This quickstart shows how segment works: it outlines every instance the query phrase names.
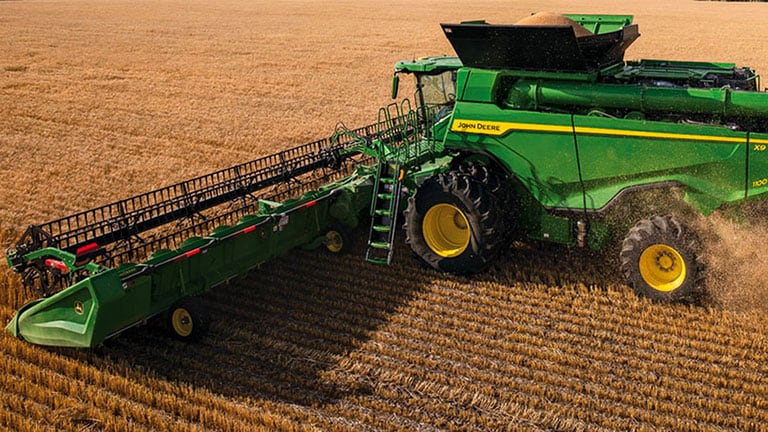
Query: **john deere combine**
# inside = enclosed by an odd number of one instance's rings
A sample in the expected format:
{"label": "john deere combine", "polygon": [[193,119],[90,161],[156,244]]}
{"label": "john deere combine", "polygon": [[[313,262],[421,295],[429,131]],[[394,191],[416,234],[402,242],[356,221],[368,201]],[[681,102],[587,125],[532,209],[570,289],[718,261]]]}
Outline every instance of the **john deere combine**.
{"label": "john deere combine", "polygon": [[759,91],[759,78],[751,69],[731,64],[650,60],[624,61],[624,51],[640,35],[630,16],[602,15],[538,16],[515,25],[492,25],[481,21],[441,25],[459,57],[429,57],[396,64],[392,90],[396,98],[401,75],[412,74],[416,83],[413,110],[408,100],[380,109],[378,123],[354,131],[340,127],[332,137],[171,186],[29,228],[7,256],[8,264],[20,275],[25,286],[39,290],[41,298],[21,308],[7,328],[15,335],[37,344],[89,347],[153,316],[163,313],[177,338],[196,338],[204,327],[204,317],[196,298],[211,288],[296,247],[324,246],[337,253],[343,246],[346,234],[363,220],[370,220],[367,260],[378,264],[390,263],[399,215],[403,214],[406,242],[422,261],[437,270],[467,274],[482,271],[512,239],[524,238],[598,250],[619,237],[621,269],[635,290],[654,299],[669,301],[691,299],[701,294],[702,265],[696,235],[673,210],[655,202],[655,213],[634,216],[625,233],[605,215],[639,191],[680,189],[691,208],[706,215],[726,203],[763,198],[768,191],[768,95]]}

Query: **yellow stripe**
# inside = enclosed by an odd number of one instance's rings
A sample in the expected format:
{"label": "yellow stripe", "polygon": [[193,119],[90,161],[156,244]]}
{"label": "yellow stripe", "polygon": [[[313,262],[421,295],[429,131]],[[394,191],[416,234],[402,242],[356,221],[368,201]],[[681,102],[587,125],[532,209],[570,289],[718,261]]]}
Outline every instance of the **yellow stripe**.
{"label": "yellow stripe", "polygon": [[628,130],[621,130],[584,127],[576,127],[574,132],[579,133],[598,135],[622,136],[652,138],[686,140],[742,143],[746,142],[745,138],[717,136],[705,135],[668,133],[658,132],[652,132]]}
{"label": "yellow stripe", "polygon": [[[575,130],[570,126],[524,123],[455,119],[450,130],[457,132],[463,132],[499,136],[511,131],[529,131],[540,132],[571,133],[597,135],[636,137],[662,139],[723,142],[732,143],[746,143],[746,138],[720,136],[641,131],[587,127],[576,127]],[[768,139],[750,139],[750,143],[768,144]]]}

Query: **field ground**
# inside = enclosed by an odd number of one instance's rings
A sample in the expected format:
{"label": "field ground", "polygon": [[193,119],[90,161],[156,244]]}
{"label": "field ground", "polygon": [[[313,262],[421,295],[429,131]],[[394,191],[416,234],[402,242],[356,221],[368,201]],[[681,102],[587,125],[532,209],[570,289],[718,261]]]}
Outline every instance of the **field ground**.
{"label": "field ground", "polygon": [[[131,330],[91,352],[40,348],[0,335],[0,428],[11,430],[442,430],[760,430],[768,421],[768,294],[764,282],[766,227],[758,223],[743,228],[715,216],[711,221],[720,238],[710,250],[710,262],[733,273],[713,282],[715,300],[704,306],[658,305],[635,296],[600,259],[559,248],[515,244],[486,274],[467,279],[422,270],[401,243],[392,267],[374,269],[363,264],[361,243],[350,255],[332,256],[306,250],[266,265],[243,280],[213,291],[205,300],[215,318],[210,334],[199,344],[187,345],[167,338],[156,323]],[[633,13],[643,35],[630,49],[626,57],[735,62],[768,73],[766,52],[768,4],[680,1],[611,2],[521,1],[393,1],[384,6],[374,1],[70,1],[0,1],[0,247],[10,246],[28,223],[38,223],[329,135],[338,120],[352,127],[371,123],[379,106],[387,103],[392,64],[399,59],[451,52],[438,23],[474,19],[509,24],[532,12]],[[0,273],[0,317],[4,324],[29,296],[6,269]]]}

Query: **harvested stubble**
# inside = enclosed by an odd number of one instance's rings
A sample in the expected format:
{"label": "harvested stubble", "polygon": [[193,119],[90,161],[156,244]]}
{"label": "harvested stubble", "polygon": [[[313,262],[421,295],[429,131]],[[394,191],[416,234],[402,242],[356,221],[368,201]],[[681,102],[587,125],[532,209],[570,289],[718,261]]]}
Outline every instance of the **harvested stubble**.
{"label": "harvested stubble", "polygon": [[[341,258],[303,250],[261,268],[243,281],[215,289],[205,300],[215,319],[209,336],[190,346],[168,338],[156,325],[133,329],[92,352],[45,349],[0,334],[0,428],[16,431],[103,430],[446,430],[699,430],[706,429],[759,430],[768,420],[768,331],[761,303],[749,300],[732,309],[728,297],[708,308],[654,304],[633,295],[603,263],[559,248],[517,245],[485,274],[471,279],[437,274],[420,268],[399,243],[394,267],[376,268],[361,263],[362,247]],[[572,3],[554,0],[541,3],[478,1],[461,3],[394,1],[384,10],[375,2],[246,2],[232,0],[214,3],[189,1],[135,6],[120,2],[7,2],[2,5],[0,84],[0,175],[5,181],[0,196],[0,244],[8,246],[26,226],[173,182],[329,134],[339,118],[352,126],[373,122],[376,106],[386,102],[392,63],[400,58],[450,52],[437,23],[482,18],[494,23],[512,23],[538,9],[572,12],[634,13],[644,36],[630,48],[630,57],[735,62],[768,71],[759,41],[768,38],[761,5],[675,3],[660,0],[581,3],[576,11]],[[763,258],[736,248],[764,230],[760,227],[741,232],[726,223],[719,232],[734,240],[712,253],[739,259],[722,262],[759,287],[762,275],[749,272],[749,260]],[[0,315],[5,321],[31,294],[20,291],[14,275],[0,270]],[[724,294],[742,283],[721,279]],[[713,28],[706,25],[724,16],[733,17]],[[749,27],[751,38],[732,36]],[[732,311],[751,308],[754,315]]]}
{"label": "harvested stubble", "polygon": [[[623,287],[586,288],[573,277],[559,288],[521,281],[510,286],[507,282],[543,270],[534,268],[545,262],[521,264],[510,274],[514,251],[486,276],[473,280],[436,274],[418,269],[400,246],[396,266],[372,273],[364,281],[358,276],[364,265],[359,258],[331,256],[307,250],[258,270],[250,280],[217,289],[207,298],[209,308],[218,318],[209,337],[191,346],[172,340],[152,326],[128,332],[94,353],[44,350],[2,335],[0,349],[8,396],[4,420],[22,426],[24,415],[65,430],[88,424],[113,430],[127,429],[112,412],[128,417],[134,430],[182,427],[188,430],[246,430],[254,425],[286,430],[318,427],[323,430],[372,428],[413,430],[425,424],[446,429],[565,428],[572,430],[652,429],[697,430],[715,427],[753,431],[768,420],[768,346],[761,325],[741,322],[736,315],[682,306],[658,305],[642,300]],[[562,267],[580,265],[565,258]]]}

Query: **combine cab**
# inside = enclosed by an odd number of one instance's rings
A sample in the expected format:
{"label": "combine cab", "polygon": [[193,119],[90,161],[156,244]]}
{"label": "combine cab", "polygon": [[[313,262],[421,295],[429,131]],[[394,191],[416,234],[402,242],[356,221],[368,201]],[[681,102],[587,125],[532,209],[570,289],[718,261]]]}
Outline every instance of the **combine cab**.
{"label": "combine cab", "polygon": [[16,336],[37,344],[88,347],[156,315],[164,316],[173,335],[185,340],[199,337],[207,321],[197,297],[218,285],[294,248],[324,246],[333,253],[343,249],[345,233],[365,221],[369,223],[367,262],[389,264],[401,216],[408,246],[425,264],[438,270],[466,274],[481,272],[514,238],[554,242],[577,248],[603,249],[618,237],[622,272],[638,293],[663,301],[693,300],[702,294],[700,247],[678,206],[660,201],[615,223],[608,215],[635,195],[652,189],[669,198],[672,188],[683,191],[685,204],[706,215],[724,204],[764,198],[768,190],[768,95],[759,91],[759,78],[751,69],[730,64],[649,60],[624,62],[624,52],[640,34],[630,15],[533,15],[514,25],[496,25],[480,22],[441,25],[459,57],[431,57],[396,63],[392,89],[396,98],[401,75],[413,75],[416,85],[413,108],[408,100],[381,108],[377,123],[354,131],[341,127],[329,138],[30,228],[7,254],[7,261],[28,289],[38,290],[41,298],[21,307],[7,328]]}

